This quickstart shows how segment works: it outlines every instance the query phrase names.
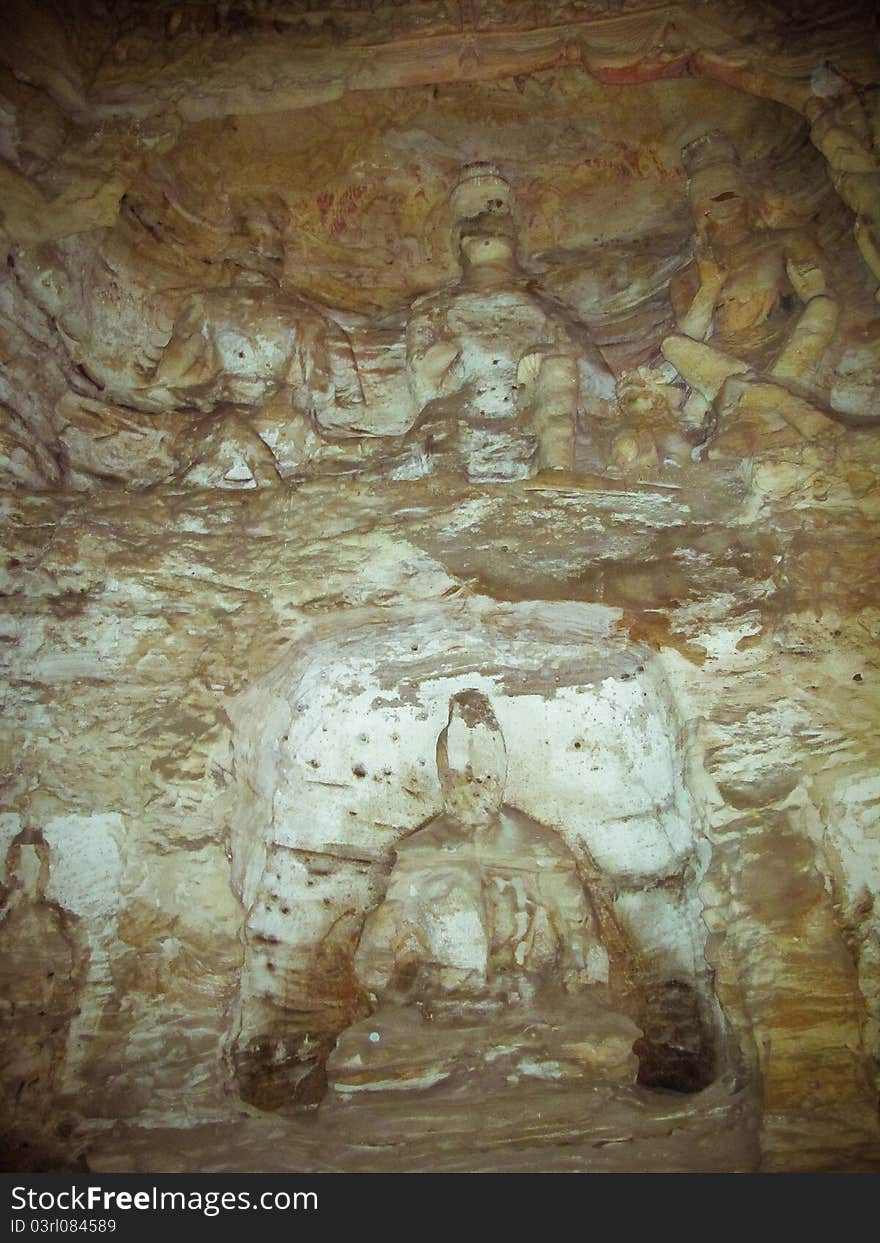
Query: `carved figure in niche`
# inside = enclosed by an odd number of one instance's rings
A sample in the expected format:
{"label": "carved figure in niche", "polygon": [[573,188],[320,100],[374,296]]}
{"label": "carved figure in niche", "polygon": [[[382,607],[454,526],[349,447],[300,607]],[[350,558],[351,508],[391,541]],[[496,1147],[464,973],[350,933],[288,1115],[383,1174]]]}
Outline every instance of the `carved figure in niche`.
{"label": "carved figure in niche", "polygon": [[346,1091],[385,1080],[386,1067],[393,1067],[388,1086],[413,1087],[444,1079],[483,1050],[495,1050],[487,1060],[499,1072],[527,1049],[535,1057],[561,1059],[571,1077],[592,1073],[632,1083],[637,1069],[632,1046],[640,1033],[631,1020],[608,1005],[608,958],[573,855],[558,834],[502,801],[508,766],[504,740],[487,697],[471,689],[451,697],[448,721],[437,742],[437,764],[444,806],[442,813],[399,843],[384,902],[366,919],[354,961],[356,975],[377,1004],[370,1018],[344,1032],[328,1064],[329,1081]]}
{"label": "carved figure in niche", "polygon": [[356,365],[346,333],[335,320],[302,297],[283,288],[285,206],[257,204],[245,213],[242,224],[246,247],[232,267],[229,287],[198,291],[185,301],[174,321],[171,337],[157,364],[150,386],[154,394],[166,392],[171,402],[207,413],[224,404],[252,406],[273,401],[288,405],[291,414],[310,415],[320,427],[322,415],[342,407],[358,408],[363,402]]}
{"label": "carved figure in niche", "polygon": [[589,434],[614,398],[614,378],[582,325],[559,304],[537,290],[518,265],[509,185],[491,164],[467,166],[451,196],[462,274],[457,285],[416,301],[407,328],[407,368],[419,416],[407,440],[421,451],[422,473],[440,464],[465,468],[472,481],[525,478],[536,471],[569,470],[575,466],[578,432]]}
{"label": "carved figure in niche", "polygon": [[679,466],[692,459],[699,436],[694,429],[686,427],[682,410],[683,393],[667,382],[659,371],[646,367],[641,368],[618,379],[617,391],[623,423],[613,440],[611,458],[614,465],[624,471],[636,469],[654,470],[668,465]]}
{"label": "carved figure in niche", "polygon": [[233,407],[219,410],[199,421],[182,438],[178,452],[183,464],[175,477],[180,481],[196,486],[243,490],[278,485],[280,477],[275,457],[270,449],[254,430],[246,416]]}
{"label": "carved figure in niche", "polygon": [[[812,96],[805,102],[804,113],[810,124],[811,139],[827,160],[831,177],[837,191],[856,214],[854,234],[864,261],[880,282],[880,125],[880,87],[861,88],[841,74],[828,60],[811,74]],[[880,300],[880,288],[875,296]]]}
{"label": "carved figure in niche", "polygon": [[[692,389],[683,413],[688,424],[714,433],[715,448],[747,453],[755,447],[755,438],[789,427],[807,439],[833,427],[830,410],[811,391],[812,382],[836,330],[839,307],[829,288],[823,259],[817,243],[803,230],[769,230],[761,226],[735,150],[727,137],[715,131],[684,149],[692,209],[697,231],[695,251],[696,289],[690,271],[672,286],[680,332],[663,340],[662,354]],[[804,307],[792,325],[792,304],[798,299]]]}
{"label": "carved figure in niche", "polygon": [[65,1061],[69,1031],[87,968],[87,951],[78,930],[76,917],[45,898],[49,875],[49,849],[39,832],[25,830],[14,839],[6,855],[5,890],[0,927],[0,1013],[4,1017],[0,1034],[0,1077],[11,1109],[39,1109],[57,1089],[57,1079]]}
{"label": "carved figure in niche", "polygon": [[62,477],[62,471],[57,457],[28,428],[24,420],[4,403],[0,401],[0,487],[13,488],[22,488],[36,491],[47,490],[58,486]]}

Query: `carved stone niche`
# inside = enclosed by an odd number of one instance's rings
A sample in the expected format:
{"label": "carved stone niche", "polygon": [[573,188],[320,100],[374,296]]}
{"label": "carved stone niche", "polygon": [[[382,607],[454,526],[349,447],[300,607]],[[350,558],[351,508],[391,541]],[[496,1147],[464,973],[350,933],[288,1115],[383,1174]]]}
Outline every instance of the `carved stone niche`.
{"label": "carved stone niche", "polygon": [[230,1061],[243,1099],[269,1111],[320,1102],[342,1108],[360,1093],[510,1092],[603,1083],[624,1092],[660,1089],[690,1092],[731,1082],[738,1057],[712,988],[698,888],[711,853],[691,764],[690,733],[657,653],[630,643],[616,627],[617,612],[599,606],[544,602],[505,604],[474,597],[398,610],[356,610],[303,628],[279,665],[233,704],[236,785],[228,810],[233,883],[245,910],[246,955]]}

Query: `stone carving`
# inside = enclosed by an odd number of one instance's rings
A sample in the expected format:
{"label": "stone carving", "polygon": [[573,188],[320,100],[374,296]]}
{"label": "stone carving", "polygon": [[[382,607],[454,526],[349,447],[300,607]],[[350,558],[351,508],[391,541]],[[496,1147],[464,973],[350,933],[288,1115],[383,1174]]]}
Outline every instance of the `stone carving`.
{"label": "stone carving", "polygon": [[398,473],[424,473],[437,466],[463,463],[469,477],[474,481],[509,480],[546,470],[570,470],[575,466],[578,434],[589,436],[614,395],[614,378],[584,329],[563,307],[535,289],[518,264],[509,185],[492,165],[479,164],[466,167],[450,198],[463,274],[455,287],[427,295],[415,303],[407,328],[407,366],[419,416],[408,441],[418,449],[414,461]]}
{"label": "stone carving", "polygon": [[[824,261],[814,240],[802,231],[762,229],[734,147],[724,135],[713,131],[691,145],[683,152],[697,233],[695,251],[698,287],[689,299],[680,285],[673,293],[679,303],[679,331],[662,342],[662,354],[692,389],[683,413],[690,426],[703,426],[713,435],[714,451],[749,452],[757,438],[790,427],[807,439],[833,428],[830,410],[811,392],[811,383],[836,330],[839,307],[829,288]],[[804,308],[792,326],[789,308],[796,297]]]}
{"label": "stone carving", "polygon": [[292,415],[310,413],[320,426],[322,415],[348,408],[357,409],[363,402],[355,360],[346,333],[331,317],[299,295],[283,288],[283,228],[278,215],[257,202],[244,215],[241,227],[246,244],[237,262],[233,263],[229,287],[198,291],[187,298],[174,320],[170,340],[160,356],[149,385],[153,400],[165,393],[167,403],[209,413],[224,403],[251,407],[275,399],[287,405]]}
{"label": "stone carving", "polygon": [[180,425],[186,416],[156,414],[149,416],[102,401],[94,401],[69,392],[56,404],[55,413],[59,440],[62,447],[66,485],[72,489],[85,490],[110,484],[124,484],[137,487],[146,486],[168,480],[179,469],[180,448]]}
{"label": "stone carving", "polygon": [[201,487],[216,487],[241,490],[277,485],[280,477],[275,457],[270,449],[255,431],[246,415],[232,407],[221,408],[195,424],[178,447],[182,465],[176,477],[179,481]]}
{"label": "stone carving", "polygon": [[444,804],[443,814],[401,842],[385,902],[367,921],[354,964],[364,983],[377,994],[393,995],[397,992],[478,996],[494,994],[507,1000],[533,988],[533,982],[550,969],[571,988],[607,976],[607,964],[573,856],[557,834],[502,804],[507,764],[504,740],[487,698],[478,691],[466,691],[451,698],[448,723],[437,741],[437,764]]}
{"label": "stone carving", "polygon": [[[855,1170],[877,1168],[880,1044],[880,861],[877,844],[877,555],[880,359],[880,278],[879,49],[866,34],[866,6],[725,0],[369,3],[364,0],[42,6],[12,0],[0,85],[3,261],[0,285],[0,455],[6,520],[1,651],[9,685],[3,712],[0,877],[5,1168],[41,1169]],[[489,694],[511,755],[509,783],[475,826],[443,809],[431,756],[452,694],[474,684]],[[446,268],[444,207],[464,165],[493,158],[517,194],[484,169],[484,202],[456,202],[456,221],[487,238],[496,261]],[[750,208],[734,150],[692,148],[697,257],[680,174],[681,148],[717,128],[772,185]],[[591,390],[583,323],[617,375],[617,408]],[[463,963],[439,934],[461,916],[480,955]],[[463,787],[452,720],[444,763]],[[484,748],[500,773],[504,757],[490,721]],[[801,213],[820,244],[790,226]],[[251,196],[245,219],[225,209]]]}
{"label": "stone carving", "polygon": [[[804,107],[804,114],[809,122],[812,141],[827,159],[830,175],[837,191],[856,214],[854,235],[865,262],[875,277],[880,281],[880,142],[880,93],[876,86],[866,92],[838,71],[831,62],[826,61],[811,74],[809,96]],[[880,301],[880,288],[875,294]]]}
{"label": "stone carving", "polygon": [[0,1004],[3,1020],[0,1041],[0,1077],[13,1110],[41,1110],[58,1089],[58,1077],[65,1060],[69,1032],[87,967],[87,952],[77,931],[78,919],[45,898],[49,874],[49,850],[40,833],[24,831],[10,844],[6,858],[4,911],[0,920]]}
{"label": "stone carving", "polygon": [[166,342],[158,352],[147,350],[146,382],[125,395],[131,403],[120,407],[66,393],[56,407],[69,485],[77,489],[118,482],[142,487],[168,480],[198,487],[243,490],[276,485],[280,479],[310,470],[329,471],[358,462],[365,452],[360,442],[365,397],[348,332],[328,313],[284,286],[286,208],[280,201],[255,198],[241,214],[236,232],[237,246],[225,261],[229,279],[223,286],[192,291],[165,324]]}
{"label": "stone carving", "polygon": [[679,466],[692,459],[700,437],[700,430],[687,426],[683,411],[683,394],[669,383],[658,368],[641,367],[636,371],[620,377],[617,388],[623,424],[613,439],[611,457],[614,465],[624,472],[642,468],[650,470],[670,465]]}
{"label": "stone carving", "polygon": [[596,1074],[631,1082],[636,1075],[632,1045],[640,1033],[631,1020],[611,1009],[607,998],[608,958],[573,855],[556,833],[502,802],[507,768],[505,741],[488,700],[480,691],[468,690],[451,697],[448,722],[437,742],[437,764],[444,804],[444,812],[400,842],[384,901],[368,916],[354,960],[356,974],[377,1003],[376,1013],[343,1035],[328,1067],[330,1081],[350,1091],[381,1080],[391,1051],[410,1069],[400,1086],[423,1086],[451,1075],[462,1058],[492,1049],[507,1071],[528,1046],[531,1057],[563,1059],[569,1075]]}

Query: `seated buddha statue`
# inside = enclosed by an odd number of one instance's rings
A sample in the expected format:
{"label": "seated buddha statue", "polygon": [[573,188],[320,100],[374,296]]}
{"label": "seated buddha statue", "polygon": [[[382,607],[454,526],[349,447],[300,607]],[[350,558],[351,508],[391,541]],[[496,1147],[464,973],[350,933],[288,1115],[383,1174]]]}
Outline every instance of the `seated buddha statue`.
{"label": "seated buddha statue", "polygon": [[407,437],[408,446],[420,456],[424,474],[437,469],[463,469],[471,481],[504,481],[549,471],[570,471],[575,467],[579,441],[587,455],[596,450],[597,429],[610,417],[615,397],[614,377],[576,315],[537,288],[519,264],[509,184],[491,164],[468,165],[450,196],[461,275],[455,285],[425,295],[414,303],[406,332],[406,367],[418,417]]}
{"label": "seated buddha statue", "polygon": [[795,436],[810,439],[835,428],[830,407],[814,388],[817,372],[834,337],[840,309],[831,289],[827,265],[815,237],[806,229],[769,228],[759,217],[756,198],[727,136],[713,131],[690,144],[683,153],[692,213],[696,227],[695,262],[674,281],[672,291],[680,331],[663,339],[661,353],[691,390],[683,412],[685,423],[711,433],[713,454],[748,455],[773,435],[789,428]]}
{"label": "seated buddha statue", "polygon": [[451,697],[447,724],[437,740],[437,766],[443,800],[443,812],[399,842],[384,901],[367,916],[354,959],[355,972],[375,1006],[371,1015],[342,1034],[328,1063],[328,1081],[339,1090],[422,1087],[478,1069],[515,1082],[523,1074],[556,1079],[593,1074],[633,1082],[637,1062],[631,1048],[640,1033],[634,1023],[611,1007],[607,990],[608,956],[574,856],[559,834],[502,801],[508,766],[504,739],[488,698],[475,689]]}
{"label": "seated buddha statue", "polygon": [[242,215],[240,230],[245,249],[228,265],[228,284],[191,292],[177,309],[168,339],[143,390],[148,400],[168,407],[208,414],[233,406],[254,410],[273,403],[292,419],[308,414],[320,432],[324,418],[340,420],[342,410],[351,411],[353,420],[364,403],[357,367],[347,334],[331,315],[288,286],[284,269],[285,232],[282,224],[258,202]]}

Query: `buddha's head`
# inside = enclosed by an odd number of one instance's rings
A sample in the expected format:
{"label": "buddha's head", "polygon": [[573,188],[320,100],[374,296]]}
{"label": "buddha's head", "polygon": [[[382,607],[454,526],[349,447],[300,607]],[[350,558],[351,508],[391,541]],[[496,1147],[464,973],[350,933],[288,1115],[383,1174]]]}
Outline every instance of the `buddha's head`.
{"label": "buddha's head", "polygon": [[510,209],[511,193],[509,184],[492,164],[479,163],[466,166],[452,193],[450,200],[462,264],[466,275],[508,274],[516,267],[516,243],[515,228]]}
{"label": "buddha's head", "polygon": [[471,825],[484,824],[496,817],[501,809],[507,774],[507,753],[500,727],[487,697],[479,690],[471,689],[456,694],[450,699],[448,722],[438,738],[437,749],[437,766],[446,813],[463,823]]}
{"label": "buddha's head", "polygon": [[704,135],[684,148],[682,158],[688,177],[688,188],[693,218],[698,231],[705,236],[710,245],[732,245],[746,237],[755,226],[755,213],[752,193],[742,169],[736,149],[728,137],[717,130]]}

